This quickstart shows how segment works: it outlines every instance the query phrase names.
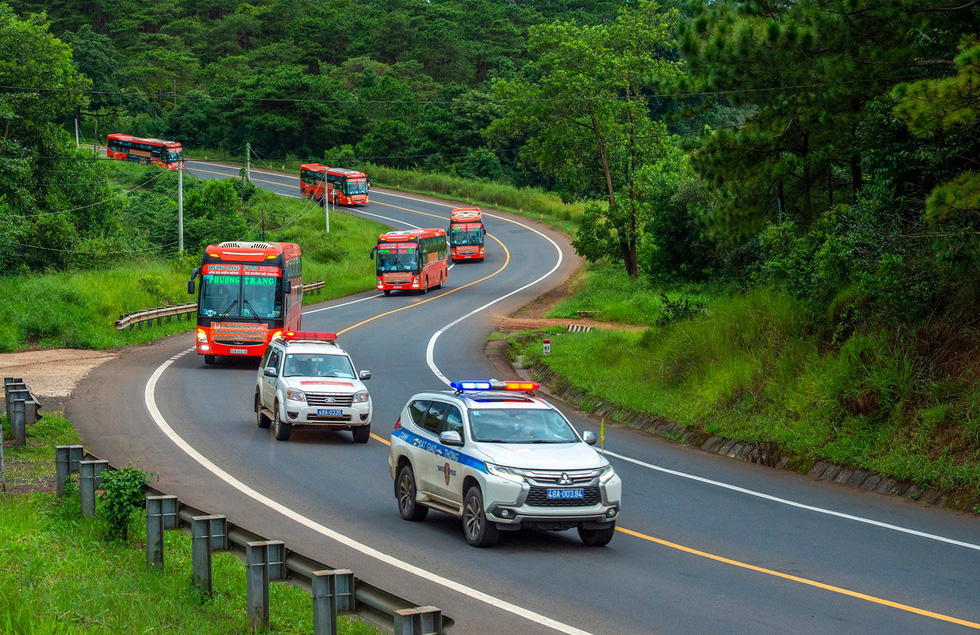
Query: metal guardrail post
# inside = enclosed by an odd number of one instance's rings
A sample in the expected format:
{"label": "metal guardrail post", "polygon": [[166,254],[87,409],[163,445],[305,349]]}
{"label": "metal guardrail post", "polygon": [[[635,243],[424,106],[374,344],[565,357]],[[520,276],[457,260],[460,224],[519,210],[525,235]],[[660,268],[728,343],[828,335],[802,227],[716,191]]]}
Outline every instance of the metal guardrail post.
{"label": "metal guardrail post", "polygon": [[152,566],[164,567],[164,533],[166,529],[177,529],[179,523],[177,515],[179,503],[177,497],[172,495],[163,495],[159,496],[146,496],[147,535],[147,563]]}
{"label": "metal guardrail post", "polygon": [[84,460],[79,462],[80,484],[81,511],[84,517],[91,517],[95,516],[96,507],[95,502],[95,493],[101,484],[101,473],[108,468],[108,460]]}
{"label": "metal guardrail post", "polygon": [[27,425],[35,424],[40,417],[38,411],[41,405],[34,397],[32,399],[25,401],[25,421]]}
{"label": "metal guardrail post", "polygon": [[194,586],[208,595],[212,594],[212,579],[211,552],[217,550],[228,550],[227,519],[224,515],[202,515],[192,517],[191,521],[193,574]]}
{"label": "metal guardrail post", "polygon": [[424,606],[413,608],[396,610],[394,621],[394,635],[442,635],[442,617],[441,610],[432,606]]}
{"label": "metal guardrail post", "polygon": [[353,572],[347,569],[313,571],[311,577],[314,631],[315,635],[338,635],[338,612],[343,611],[353,612],[355,608],[354,587],[354,579]]}
{"label": "metal guardrail post", "polygon": [[13,385],[15,386],[7,390],[6,389],[5,400],[6,413],[9,421],[13,421],[13,410],[12,412],[13,403],[19,399],[25,401],[31,399],[31,395],[29,389],[22,385]]}
{"label": "metal guardrail post", "polygon": [[25,399],[15,399],[8,403],[8,412],[14,440],[14,447],[23,447],[26,443],[26,430]]}
{"label": "metal guardrail post", "polygon": [[253,541],[246,544],[246,580],[247,618],[248,624],[252,629],[269,627],[269,561],[268,544],[264,541]]}
{"label": "metal guardrail post", "polygon": [[59,498],[64,495],[64,488],[70,474],[79,470],[79,465],[84,453],[84,448],[80,445],[64,445],[60,446],[56,446],[56,472],[57,476],[56,491]]}

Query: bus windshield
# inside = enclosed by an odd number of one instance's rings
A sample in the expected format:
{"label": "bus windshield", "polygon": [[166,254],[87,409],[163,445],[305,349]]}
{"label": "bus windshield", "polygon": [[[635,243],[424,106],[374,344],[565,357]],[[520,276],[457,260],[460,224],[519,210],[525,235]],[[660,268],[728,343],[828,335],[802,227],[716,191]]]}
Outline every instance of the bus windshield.
{"label": "bus windshield", "polygon": [[207,317],[222,317],[276,319],[282,319],[282,279],[275,276],[223,274],[202,274],[199,315]]}
{"label": "bus windshield", "polygon": [[166,157],[166,162],[170,163],[182,161],[183,157],[182,156],[182,151],[174,151],[172,150],[167,152]]}
{"label": "bus windshield", "polygon": [[366,180],[364,179],[354,180],[346,181],[346,195],[353,195],[366,194],[368,190]]}
{"label": "bus windshield", "polygon": [[387,248],[379,248],[377,251],[377,269],[378,273],[391,272],[414,272],[419,270],[418,248],[399,248],[395,249]]}
{"label": "bus windshield", "polygon": [[453,227],[450,233],[450,241],[453,246],[474,245],[483,245],[484,241],[484,230],[481,228],[461,228]]}

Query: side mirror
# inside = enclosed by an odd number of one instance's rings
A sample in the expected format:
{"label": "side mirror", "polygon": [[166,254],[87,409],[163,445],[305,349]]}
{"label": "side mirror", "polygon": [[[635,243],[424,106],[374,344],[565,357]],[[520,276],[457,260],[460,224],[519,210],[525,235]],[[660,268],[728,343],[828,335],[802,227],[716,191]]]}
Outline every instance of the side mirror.
{"label": "side mirror", "polygon": [[584,442],[589,445],[595,445],[597,441],[597,437],[595,433],[591,431],[585,431],[582,436]]}
{"label": "side mirror", "polygon": [[188,288],[188,294],[195,294],[195,279],[199,272],[199,268],[194,268],[188,281],[187,290]]}
{"label": "side mirror", "polygon": [[264,368],[264,376],[274,378],[278,376],[277,368],[271,366]]}
{"label": "side mirror", "polygon": [[358,375],[360,380],[367,380],[371,379],[372,375],[370,371],[366,370],[361,370]]}
{"label": "side mirror", "polygon": [[445,445],[458,447],[463,445],[463,441],[458,431],[443,431],[439,437],[440,442]]}
{"label": "side mirror", "polygon": [[375,258],[375,253],[377,249],[377,247],[373,247],[369,253],[369,259],[374,260]]}

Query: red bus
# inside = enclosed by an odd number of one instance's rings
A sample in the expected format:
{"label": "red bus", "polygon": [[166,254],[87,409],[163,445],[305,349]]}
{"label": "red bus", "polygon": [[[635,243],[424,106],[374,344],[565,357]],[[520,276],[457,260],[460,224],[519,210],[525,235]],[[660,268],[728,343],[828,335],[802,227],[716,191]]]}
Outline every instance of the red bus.
{"label": "red bus", "polygon": [[281,337],[283,331],[300,330],[302,314],[302,264],[300,247],[292,243],[241,242],[224,242],[206,247],[202,267],[194,269],[188,282],[188,293],[194,294],[195,278],[200,274],[196,339],[197,354],[204,355],[205,364],[214,364],[217,355],[261,357],[272,340]]}
{"label": "red bus", "polygon": [[108,134],[107,141],[107,158],[156,165],[172,170],[179,169],[183,161],[183,157],[181,144],[177,142],[148,138],[141,138],[119,133]]}
{"label": "red bus", "polygon": [[449,231],[450,255],[453,262],[465,260],[472,260],[483,261],[485,257],[485,237],[486,231],[482,221],[482,214],[480,208],[455,208],[451,212]]}
{"label": "red bus", "polygon": [[327,191],[328,200],[335,204],[350,205],[356,205],[368,203],[368,178],[363,172],[342,168],[332,168],[324,165],[311,163],[301,165],[300,178],[300,191],[303,196],[322,201],[325,187]]}
{"label": "red bus", "polygon": [[428,289],[441,287],[448,278],[448,248],[445,229],[418,229],[415,230],[394,231],[379,235],[378,244],[371,250],[370,257],[376,260],[377,289],[382,290],[386,296],[391,294],[391,290],[416,290],[423,294],[427,293]]}

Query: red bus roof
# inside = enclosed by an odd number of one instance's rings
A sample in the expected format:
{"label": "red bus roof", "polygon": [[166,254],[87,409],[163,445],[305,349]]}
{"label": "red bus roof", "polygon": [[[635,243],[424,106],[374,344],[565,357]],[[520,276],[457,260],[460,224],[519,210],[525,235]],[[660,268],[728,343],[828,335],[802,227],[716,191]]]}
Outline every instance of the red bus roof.
{"label": "red bus roof", "polygon": [[168,147],[179,147],[182,145],[178,142],[151,138],[143,138],[121,133],[112,133],[107,136],[107,139],[113,139],[121,141],[125,141],[149,144],[150,145],[156,145]]}
{"label": "red bus roof", "polygon": [[482,218],[482,211],[478,208],[456,208],[451,211],[451,222],[481,222]]}
{"label": "red bus roof", "polygon": [[445,237],[446,231],[440,228],[430,228],[428,229],[402,230],[384,233],[379,236],[379,243],[390,242],[401,242],[416,241],[427,238],[440,237]]}
{"label": "red bus roof", "polygon": [[234,241],[209,245],[205,251],[206,255],[216,257],[224,261],[262,262],[283,255],[286,260],[292,260],[300,257],[301,251],[299,245],[292,243]]}
{"label": "red bus roof", "polygon": [[331,167],[321,164],[315,163],[301,164],[301,170],[304,170],[316,172],[322,172],[327,171],[328,173],[349,178],[366,178],[366,175],[362,172],[344,168]]}

